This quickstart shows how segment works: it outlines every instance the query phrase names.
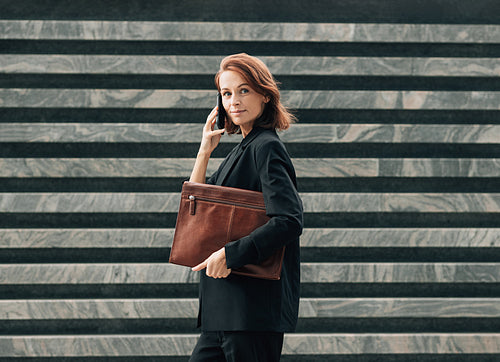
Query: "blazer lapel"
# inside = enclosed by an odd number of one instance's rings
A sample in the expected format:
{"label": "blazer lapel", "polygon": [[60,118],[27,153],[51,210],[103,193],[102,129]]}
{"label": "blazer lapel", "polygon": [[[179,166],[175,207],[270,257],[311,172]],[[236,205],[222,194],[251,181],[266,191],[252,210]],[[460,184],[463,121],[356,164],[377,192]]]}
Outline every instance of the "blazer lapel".
{"label": "blazer lapel", "polygon": [[222,186],[225,182],[230,173],[241,156],[244,150],[252,140],[256,138],[256,136],[264,129],[256,127],[245,137],[237,147],[233,149],[229,155],[226,163],[220,173],[217,179],[216,185]]}
{"label": "blazer lapel", "polygon": [[240,144],[234,148],[228,156],[227,161],[223,167],[220,173],[217,178],[216,185],[221,186],[223,185],[233,167],[241,155],[243,150],[242,149],[241,144]]}

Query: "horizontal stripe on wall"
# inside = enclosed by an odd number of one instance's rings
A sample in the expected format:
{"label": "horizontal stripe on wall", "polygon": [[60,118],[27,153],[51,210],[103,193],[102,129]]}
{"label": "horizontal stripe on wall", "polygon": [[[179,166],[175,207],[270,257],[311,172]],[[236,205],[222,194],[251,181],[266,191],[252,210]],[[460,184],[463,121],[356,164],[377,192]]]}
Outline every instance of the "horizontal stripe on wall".
{"label": "horizontal stripe on wall", "polygon": [[[300,245],[304,248],[399,248],[500,248],[500,228],[305,228],[300,239]],[[28,229],[24,228],[12,229],[0,229],[0,249],[19,249],[94,248],[98,249],[107,248],[119,249],[124,248],[171,248],[174,230],[170,228],[153,228],[133,229],[129,228],[111,229],[64,228],[48,229]]]}
{"label": "horizontal stripe on wall", "polygon": [[[295,124],[290,129],[278,133],[281,139],[286,143],[297,143],[301,142],[314,143],[441,143],[492,144],[500,144],[500,125],[431,125],[409,124]],[[115,143],[119,142],[146,143],[197,143],[201,141],[203,123],[79,123],[0,123],[0,142],[57,142],[62,143],[69,142],[84,143],[88,142]],[[240,143],[242,138],[239,134],[221,138],[221,143]]]}
{"label": "horizontal stripe on wall", "polygon": [[[496,77],[500,76],[500,68],[497,59],[485,58],[403,57],[335,57],[261,56],[260,58],[269,68],[272,74],[279,78],[282,75],[303,75],[307,76],[322,75],[391,76],[445,76]],[[144,55],[139,56],[111,55],[27,55],[1,54],[0,59],[0,72],[5,73],[68,74],[119,74],[123,75],[142,74],[170,74],[175,75],[204,74],[213,75],[217,72],[222,56],[166,56]]]}
{"label": "horizontal stripe on wall", "polygon": [[[180,108],[165,109],[129,108],[51,108],[21,107],[17,108],[5,107],[0,114],[0,122],[5,123],[114,123],[122,124],[127,123],[136,123],[140,120],[141,124],[154,123],[180,123],[189,124],[197,121],[202,122],[211,111],[211,107],[186,109]],[[299,124],[403,124],[478,125],[482,124],[489,125],[500,124],[500,111],[490,110],[413,110],[349,109],[299,109],[293,111],[299,120]]]}
{"label": "horizontal stripe on wall", "polygon": [[[371,298],[302,298],[300,302],[299,318],[447,318],[500,318],[500,304],[497,298]],[[198,312],[198,299],[134,299],[118,300],[114,299],[52,300],[0,300],[0,320],[4,321],[27,320],[70,320],[143,319],[148,320],[163,318],[196,319]]]}
{"label": "horizontal stripe on wall", "polygon": [[[304,206],[304,212],[314,213],[337,212],[436,212],[464,213],[471,212],[500,212],[500,193],[494,193],[349,193],[316,193],[300,193]],[[0,212],[17,213],[153,213],[162,213],[177,212],[179,207],[180,195],[176,193],[62,193],[0,193]]]}
{"label": "horizontal stripe on wall", "polygon": [[[370,158],[296,158],[292,160],[298,178],[391,177],[500,177],[500,159],[436,159],[416,158],[412,159]],[[195,158],[0,158],[0,177],[9,178],[114,178],[118,177],[129,178],[188,178],[194,165]],[[213,158],[209,161],[207,174],[214,173],[222,161],[222,158]]]}
{"label": "horizontal stripe on wall", "polygon": [[51,54],[62,55],[86,54],[107,55],[111,54],[130,55],[163,55],[220,56],[224,54],[232,54],[244,52],[258,56],[297,56],[297,49],[300,49],[300,56],[338,56],[423,57],[478,57],[497,58],[500,54],[500,44],[496,43],[403,43],[381,42],[313,42],[302,41],[278,42],[262,42],[257,40],[241,42],[237,41],[153,41],[137,40],[133,41],[107,40],[66,40],[0,39],[0,54]]}
{"label": "horizontal stripe on wall", "polygon": [[72,21],[38,20],[0,20],[0,34],[2,39],[62,39],[111,40],[167,40],[214,41],[251,41],[257,39],[261,41],[355,42],[392,42],[481,43],[497,43],[500,36],[500,25],[462,25],[440,24],[403,24],[319,23],[266,23],[254,22],[250,23],[240,22],[236,23],[226,22],[166,22]]}
{"label": "horizontal stripe on wall", "polygon": [[[285,335],[283,350],[283,355],[309,355],[313,358],[326,355],[352,355],[358,358],[360,354],[367,354],[376,355],[381,357],[398,355],[407,356],[424,353],[459,356],[464,354],[469,358],[476,358],[471,354],[478,354],[483,357],[500,352],[500,336],[495,333],[455,333],[431,334],[427,333],[377,334],[368,333],[360,335],[354,334],[296,334]],[[149,335],[128,335],[118,336],[114,335],[78,336],[0,336],[0,357],[100,357],[159,356],[189,356],[198,340],[199,334],[185,334]],[[385,346],[383,352],[379,349],[381,345]]]}
{"label": "horizontal stripe on wall", "polygon": [[[500,283],[500,264],[496,263],[330,263],[301,263],[301,283]],[[61,264],[0,264],[0,285],[44,284],[48,285],[67,284],[146,284],[199,283],[199,272],[192,272],[190,268],[171,264],[166,263],[125,263]]]}
{"label": "horizontal stripe on wall", "polygon": [[[77,108],[87,107],[92,108],[202,108],[214,106],[216,91],[196,90],[158,90],[124,89],[120,90],[110,89],[30,89],[0,88],[1,107],[54,107]],[[314,109],[330,109],[334,108],[349,109],[470,109],[500,110],[500,92],[462,91],[451,92],[441,91],[283,91],[282,95],[285,103],[291,108]]]}
{"label": "horizontal stripe on wall", "polygon": [[220,7],[216,0],[193,0],[186,3],[179,3],[175,1],[133,0],[118,4],[92,0],[88,0],[83,4],[62,7],[57,0],[52,0],[41,2],[34,0],[24,0],[22,7],[7,0],[2,0],[2,19],[65,19],[69,20],[82,19],[96,20],[161,21],[169,20],[176,21],[256,21],[314,22],[404,23],[498,24],[500,8],[494,0],[462,0],[459,7],[453,0],[440,0],[437,4],[433,1],[425,0],[416,4],[411,1],[390,0],[376,1],[352,0],[348,3],[340,2],[311,1],[307,3],[297,0],[288,0],[285,7],[281,2],[270,2],[262,3],[257,6],[252,2]]}

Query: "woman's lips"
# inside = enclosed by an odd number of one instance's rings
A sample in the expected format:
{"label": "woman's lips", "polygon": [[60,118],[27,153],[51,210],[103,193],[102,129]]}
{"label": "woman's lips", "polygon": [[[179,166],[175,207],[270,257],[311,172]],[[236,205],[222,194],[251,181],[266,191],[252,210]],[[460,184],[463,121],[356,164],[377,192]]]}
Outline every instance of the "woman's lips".
{"label": "woman's lips", "polygon": [[230,111],[232,112],[230,113],[234,115],[237,116],[244,112],[244,110],[238,110],[234,111]]}

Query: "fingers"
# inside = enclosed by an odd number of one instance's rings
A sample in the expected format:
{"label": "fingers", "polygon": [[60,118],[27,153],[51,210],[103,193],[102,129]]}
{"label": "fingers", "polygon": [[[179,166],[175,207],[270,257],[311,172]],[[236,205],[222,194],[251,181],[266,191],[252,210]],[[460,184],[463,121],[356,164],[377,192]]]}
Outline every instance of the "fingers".
{"label": "fingers", "polygon": [[217,279],[218,278],[226,278],[231,273],[231,269],[212,270],[209,268],[207,268],[206,273],[207,276]]}
{"label": "fingers", "polygon": [[216,108],[213,108],[210,114],[208,115],[207,120],[205,125],[205,129],[208,131],[212,131],[214,128],[216,117],[218,111],[218,107],[214,107]]}
{"label": "fingers", "polygon": [[214,136],[217,135],[223,135],[225,131],[225,129],[222,129],[218,130],[212,131],[212,133]]}
{"label": "fingers", "polygon": [[208,259],[206,259],[206,260],[192,268],[193,271],[199,271],[206,268],[207,266]]}
{"label": "fingers", "polygon": [[198,271],[202,270],[206,268],[206,275],[213,278],[225,278],[231,273],[231,269],[227,269],[225,261],[225,255],[222,259],[220,252],[215,252],[209,256],[206,260],[191,269],[194,271]]}

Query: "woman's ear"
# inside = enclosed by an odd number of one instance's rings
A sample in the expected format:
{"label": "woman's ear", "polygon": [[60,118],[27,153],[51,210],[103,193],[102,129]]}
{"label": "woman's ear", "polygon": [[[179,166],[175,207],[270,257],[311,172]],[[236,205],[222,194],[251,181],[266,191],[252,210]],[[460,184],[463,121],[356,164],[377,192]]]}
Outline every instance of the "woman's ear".
{"label": "woman's ear", "polygon": [[265,96],[264,101],[264,103],[268,103],[270,100],[270,96]]}

